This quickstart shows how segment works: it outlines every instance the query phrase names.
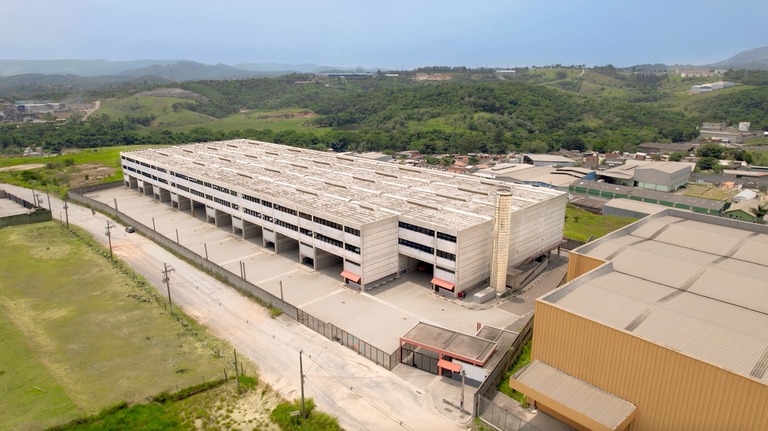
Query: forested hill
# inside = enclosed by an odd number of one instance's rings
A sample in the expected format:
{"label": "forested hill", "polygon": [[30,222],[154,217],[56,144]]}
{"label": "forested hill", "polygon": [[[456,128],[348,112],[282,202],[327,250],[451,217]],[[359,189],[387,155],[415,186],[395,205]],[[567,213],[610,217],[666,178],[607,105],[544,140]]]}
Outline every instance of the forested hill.
{"label": "forested hill", "polygon": [[313,121],[317,126],[332,127],[355,132],[346,139],[362,144],[360,149],[374,150],[416,148],[428,153],[437,152],[505,151],[515,148],[539,152],[562,148],[571,149],[620,149],[643,142],[657,140],[680,141],[696,137],[696,121],[680,113],[615,99],[569,93],[555,88],[522,82],[510,81],[418,83],[408,79],[383,80],[375,79],[329,83],[304,83],[308,77],[295,75],[272,79],[258,79],[242,81],[213,81],[186,83],[182,87],[206,97],[206,101],[181,104],[184,108],[220,118],[243,109],[269,110],[302,107],[320,114]]}
{"label": "forested hill", "polygon": [[[497,153],[515,150],[541,153],[560,149],[633,151],[640,142],[680,142],[698,137],[697,126],[703,121],[751,121],[754,129],[768,128],[768,96],[767,75],[751,71],[743,76],[730,73],[725,77],[746,85],[703,95],[685,95],[685,90],[698,81],[681,80],[664,75],[623,72],[611,67],[585,69],[575,68],[528,71],[512,79],[500,79],[494,72],[454,74],[451,81],[423,82],[412,79],[416,72],[395,77],[380,76],[357,79],[321,79],[312,75],[290,75],[274,78],[187,82],[174,85],[202,96],[196,100],[170,99],[163,120],[158,119],[152,111],[142,111],[139,90],[148,90],[149,85],[109,87],[90,93],[90,98],[126,100],[129,110],[106,116],[98,111],[85,122],[69,121],[65,124],[35,124],[0,126],[0,152],[35,145],[51,149],[134,144],[168,144],[245,137],[316,149],[399,151],[412,148],[426,154],[482,152]],[[316,115],[286,127],[267,122],[253,127],[243,116],[245,111],[276,111],[280,110],[311,111]],[[217,119],[237,119],[236,127],[216,128]],[[183,118],[205,122],[186,122],[184,127],[163,126]]]}

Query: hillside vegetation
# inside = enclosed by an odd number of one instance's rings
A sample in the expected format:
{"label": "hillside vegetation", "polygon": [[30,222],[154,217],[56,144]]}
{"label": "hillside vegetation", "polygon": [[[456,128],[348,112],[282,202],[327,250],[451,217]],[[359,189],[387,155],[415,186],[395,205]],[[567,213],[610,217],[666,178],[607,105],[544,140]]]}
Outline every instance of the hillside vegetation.
{"label": "hillside vegetation", "polygon": [[[104,99],[103,107],[83,123],[75,118],[65,124],[29,124],[0,127],[0,151],[14,153],[27,146],[42,146],[55,151],[63,148],[147,144],[172,144],[244,137],[315,149],[398,151],[412,148],[426,154],[481,152],[498,153],[516,150],[539,153],[562,149],[576,150],[631,151],[641,142],[680,142],[698,137],[697,127],[702,121],[751,122],[754,129],[768,128],[766,72],[732,73],[729,79],[749,84],[708,94],[690,95],[684,91],[704,78],[682,78],[662,73],[624,71],[608,66],[587,69],[577,68],[520,69],[516,77],[504,80],[490,70],[469,70],[462,68],[429,68],[389,77],[382,75],[357,79],[320,79],[311,75],[286,75],[281,77],[218,81],[193,81],[174,85],[199,96],[198,100],[126,95],[150,89],[148,85],[107,87],[90,92],[88,97]],[[452,80],[433,82],[410,79],[417,73],[438,73]]]}

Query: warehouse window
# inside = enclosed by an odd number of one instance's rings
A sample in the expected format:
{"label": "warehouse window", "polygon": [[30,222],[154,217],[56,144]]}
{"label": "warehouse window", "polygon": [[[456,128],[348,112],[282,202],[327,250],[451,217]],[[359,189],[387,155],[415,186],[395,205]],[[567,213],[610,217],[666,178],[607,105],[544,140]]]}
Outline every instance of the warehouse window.
{"label": "warehouse window", "polygon": [[450,253],[439,250],[437,250],[436,254],[438,255],[437,256],[450,260],[454,261],[457,259],[456,258],[455,254]]}
{"label": "warehouse window", "polygon": [[319,233],[315,232],[314,234],[314,238],[341,248],[344,244],[342,242],[332,238],[323,235]]}
{"label": "warehouse window", "polygon": [[429,236],[434,236],[436,231],[415,225],[403,222],[399,222],[399,227],[405,229],[413,231]]}
{"label": "warehouse window", "polygon": [[261,200],[258,198],[244,194],[241,196],[246,200],[257,203],[261,203]]}
{"label": "warehouse window", "polygon": [[435,253],[434,252],[434,248],[430,247],[417,243],[403,239],[399,238],[398,241],[399,244],[412,248],[431,254]]}
{"label": "warehouse window", "polygon": [[350,244],[345,244],[345,249],[354,253],[359,254],[360,254],[360,247],[355,246]]}
{"label": "warehouse window", "polygon": [[343,226],[341,224],[334,222],[318,217],[313,217],[314,222],[323,225],[339,230],[343,230]]}
{"label": "warehouse window", "polygon": [[344,231],[351,234],[356,236],[360,236],[360,230],[346,226],[344,227]]}
{"label": "warehouse window", "polygon": [[438,239],[446,240],[447,241],[454,242],[454,244],[457,240],[456,236],[455,236],[441,232],[438,232],[437,235]]}

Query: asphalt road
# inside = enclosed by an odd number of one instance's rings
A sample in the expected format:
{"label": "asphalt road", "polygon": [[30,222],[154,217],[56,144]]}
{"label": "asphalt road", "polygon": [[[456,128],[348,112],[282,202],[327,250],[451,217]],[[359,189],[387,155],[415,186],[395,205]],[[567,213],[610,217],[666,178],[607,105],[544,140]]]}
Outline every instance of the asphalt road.
{"label": "asphalt road", "polygon": [[[129,234],[119,225],[111,230],[113,253],[154,285],[160,294],[165,295],[165,287],[161,282],[163,263],[168,264],[175,270],[169,275],[173,302],[206,327],[216,336],[226,340],[258,366],[261,377],[286,398],[298,398],[300,389],[299,351],[304,351],[305,395],[314,398],[319,408],[338,417],[342,426],[349,430],[435,430],[466,429],[466,424],[456,423],[440,413],[429,395],[407,381],[360,356],[352,351],[317,334],[291,319],[272,319],[264,309],[234,290],[190,266],[139,234]],[[83,228],[106,246],[105,228],[110,218],[69,202],[69,222]],[[5,184],[1,187],[32,202],[32,191]],[[51,207],[54,218],[66,218],[62,202],[51,196]],[[47,199],[43,193],[43,202],[47,208]]]}

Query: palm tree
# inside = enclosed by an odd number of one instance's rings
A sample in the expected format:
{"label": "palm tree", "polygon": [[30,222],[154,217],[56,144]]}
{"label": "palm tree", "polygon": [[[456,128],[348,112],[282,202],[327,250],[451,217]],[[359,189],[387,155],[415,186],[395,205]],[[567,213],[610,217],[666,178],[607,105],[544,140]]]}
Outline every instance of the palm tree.
{"label": "palm tree", "polygon": [[763,203],[765,204],[760,204],[756,207],[750,209],[750,212],[757,218],[756,222],[761,223],[766,215],[768,215],[768,203]]}

